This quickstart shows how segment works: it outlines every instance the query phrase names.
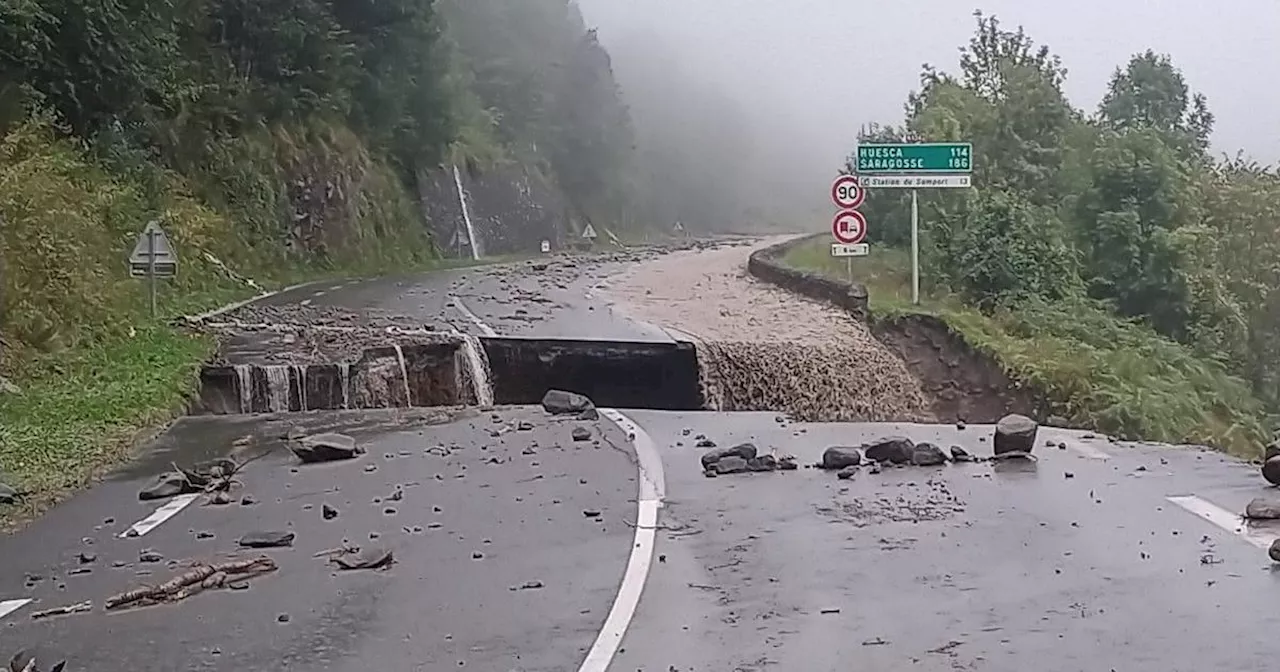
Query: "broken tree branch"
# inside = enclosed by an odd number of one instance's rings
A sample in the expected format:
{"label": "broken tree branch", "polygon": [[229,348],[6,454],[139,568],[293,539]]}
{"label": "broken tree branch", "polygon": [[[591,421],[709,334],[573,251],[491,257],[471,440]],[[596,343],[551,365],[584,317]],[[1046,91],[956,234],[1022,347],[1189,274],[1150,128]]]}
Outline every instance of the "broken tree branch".
{"label": "broken tree branch", "polygon": [[[266,555],[251,559],[244,559],[213,564],[202,564],[159,585],[135,588],[111,597],[105,602],[105,608],[109,610],[137,603],[150,604],[165,601],[177,601],[191,596],[205,588],[222,587],[228,575],[256,575],[273,571],[278,568],[275,561]],[[221,575],[221,580],[215,579],[216,575]]]}

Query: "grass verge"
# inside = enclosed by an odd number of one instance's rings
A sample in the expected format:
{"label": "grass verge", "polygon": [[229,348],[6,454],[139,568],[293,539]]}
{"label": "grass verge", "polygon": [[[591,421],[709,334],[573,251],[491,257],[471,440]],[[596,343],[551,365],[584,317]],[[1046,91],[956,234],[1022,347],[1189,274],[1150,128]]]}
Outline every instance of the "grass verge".
{"label": "grass verge", "polygon": [[[225,290],[165,299],[159,321],[140,321],[132,331],[74,349],[40,357],[24,368],[21,376],[13,379],[22,393],[0,395],[0,480],[27,494],[19,507],[0,507],[0,529],[10,529],[42,512],[131,456],[141,434],[162,427],[185,412],[187,402],[197,390],[200,368],[217,346],[211,338],[167,325],[169,319],[252,297],[253,291]],[[513,255],[479,260],[441,259],[425,267],[397,270],[412,271],[444,270],[519,261],[530,255]],[[312,279],[293,274],[285,285]]]}
{"label": "grass verge", "polygon": [[876,249],[871,256],[847,261],[830,258],[828,241],[819,237],[792,248],[782,259],[782,263],[840,279],[854,278],[868,286],[873,319],[890,320],[914,313],[938,316],[974,349],[994,358],[1010,377],[1041,390],[1057,413],[1076,424],[1130,439],[1210,445],[1243,457],[1255,457],[1265,437],[1263,408],[1244,381],[1228,373],[1219,363],[1199,357],[1188,348],[1163,338],[1141,324],[1123,320],[1087,302],[1064,304],[1033,303],[989,316],[969,307],[941,288],[922,282],[921,306],[910,303],[910,258],[904,250]]}

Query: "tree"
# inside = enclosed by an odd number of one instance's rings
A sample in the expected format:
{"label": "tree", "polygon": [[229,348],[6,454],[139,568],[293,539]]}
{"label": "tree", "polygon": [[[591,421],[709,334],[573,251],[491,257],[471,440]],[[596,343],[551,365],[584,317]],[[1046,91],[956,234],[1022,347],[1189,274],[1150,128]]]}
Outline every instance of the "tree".
{"label": "tree", "polygon": [[1148,50],[1133,57],[1124,69],[1117,68],[1112,77],[1105,95],[1099,107],[1098,115],[1102,124],[1115,130],[1153,129],[1165,136],[1166,141],[1179,148],[1189,157],[1203,154],[1208,148],[1214,119],[1203,94],[1192,94],[1182,74],[1173,64],[1169,57]]}

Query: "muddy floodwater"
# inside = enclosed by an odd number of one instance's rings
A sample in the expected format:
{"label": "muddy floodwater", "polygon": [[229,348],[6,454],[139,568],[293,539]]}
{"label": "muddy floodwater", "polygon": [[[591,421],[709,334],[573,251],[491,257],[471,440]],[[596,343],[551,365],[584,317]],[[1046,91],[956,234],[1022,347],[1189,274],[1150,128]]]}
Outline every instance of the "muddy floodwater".
{"label": "muddy floodwater", "polygon": [[928,419],[926,398],[901,359],[881,345],[866,326],[841,310],[788,293],[749,276],[746,266],[750,252],[781,242],[772,237],[748,247],[739,246],[680,252],[640,261],[607,282],[606,294],[638,319],[683,331],[699,340],[699,356],[708,401],[713,408],[743,410],[786,410],[799,419],[814,421],[853,420]]}

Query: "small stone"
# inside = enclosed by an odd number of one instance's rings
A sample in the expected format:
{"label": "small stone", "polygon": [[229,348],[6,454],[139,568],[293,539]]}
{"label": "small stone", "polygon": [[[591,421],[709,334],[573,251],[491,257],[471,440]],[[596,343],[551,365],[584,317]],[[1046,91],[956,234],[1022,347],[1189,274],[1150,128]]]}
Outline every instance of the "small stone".
{"label": "small stone", "polygon": [[854,465],[850,465],[840,469],[837,473],[837,478],[840,480],[848,480],[855,476],[858,472],[858,467]]}
{"label": "small stone", "polygon": [[198,531],[196,534],[196,538],[199,540],[210,539],[215,537],[214,533],[210,531]]}
{"label": "small stone", "polygon": [[474,551],[472,554],[472,559],[476,560],[483,559],[484,556],[482,552],[478,551]]}
{"label": "small stone", "polygon": [[249,495],[243,495],[239,503],[243,506],[250,506],[256,504],[256,500],[253,496]]}
{"label": "small stone", "polygon": [[584,427],[574,427],[571,432],[571,438],[575,441],[586,441],[591,439],[591,432]]}
{"label": "small stone", "polygon": [[790,471],[798,469],[798,463],[796,457],[788,455],[778,458],[778,469],[782,471]]}
{"label": "small stone", "polygon": [[526,420],[522,420],[517,423],[517,431],[529,431],[533,430],[534,426],[532,422]]}
{"label": "small stone", "polygon": [[1268,554],[1271,559],[1276,562],[1280,562],[1280,539],[1274,540],[1268,550]]}
{"label": "small stone", "polygon": [[282,613],[277,616],[277,622],[282,623],[286,623],[290,621],[290,615],[286,613]]}
{"label": "small stone", "polygon": [[596,518],[602,515],[602,511],[595,509],[587,509],[583,511],[584,516],[590,518]]}
{"label": "small stone", "polygon": [[548,390],[542,399],[541,404],[546,412],[553,415],[574,414],[581,413],[589,408],[594,408],[594,403],[587,397],[576,393],[559,390]]}
{"label": "small stone", "polygon": [[577,420],[584,421],[595,421],[599,420],[599,413],[595,407],[591,407],[583,410],[576,417]]}
{"label": "small stone", "polygon": [[244,535],[238,542],[239,546],[246,548],[271,548],[292,546],[296,534],[290,531],[255,531]]}
{"label": "small stone", "polygon": [[1032,453],[1038,429],[1037,422],[1025,416],[1017,414],[1011,414],[1005,416],[997,423],[993,445],[993,450],[996,455],[1007,453]]}
{"label": "small stone", "polygon": [[973,462],[973,457],[966,450],[959,446],[953,445],[950,449],[952,460],[956,462]]}
{"label": "small stone", "polygon": [[833,446],[825,449],[822,456],[820,467],[827,470],[838,470],[860,465],[862,461],[862,456],[859,450],[853,447],[837,446]]}
{"label": "small stone", "polygon": [[707,449],[711,448],[715,448],[717,444],[710,439],[703,437],[705,438],[698,439],[695,445],[696,448]]}
{"label": "small stone", "polygon": [[339,511],[334,507],[327,503],[323,503],[322,506],[322,516],[324,520],[331,520],[339,515]]}
{"label": "small stone", "polygon": [[78,559],[81,564],[90,564],[96,562],[97,558],[96,554],[91,552],[83,551],[79,554]]}
{"label": "small stone", "polygon": [[139,552],[139,561],[143,563],[154,563],[164,561],[164,556],[156,551],[149,549],[145,549]]}

